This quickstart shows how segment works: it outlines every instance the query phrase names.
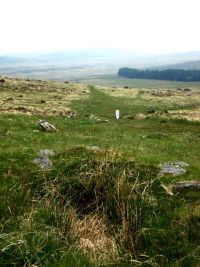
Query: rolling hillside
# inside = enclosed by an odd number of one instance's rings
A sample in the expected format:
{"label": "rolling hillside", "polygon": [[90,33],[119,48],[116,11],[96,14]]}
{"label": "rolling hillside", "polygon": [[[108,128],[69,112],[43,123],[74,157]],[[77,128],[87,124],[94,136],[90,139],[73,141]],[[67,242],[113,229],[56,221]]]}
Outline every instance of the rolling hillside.
{"label": "rolling hillside", "polygon": [[[199,229],[199,189],[195,190],[189,186],[179,192],[180,181],[188,181],[192,185],[200,177],[199,154],[200,128],[200,101],[199,86],[195,83],[189,88],[171,88],[171,84],[165,89],[149,89],[148,85],[142,89],[134,88],[129,89],[86,85],[62,82],[0,77],[0,219],[0,266],[19,266],[98,267],[102,266],[125,267],[157,266],[197,267],[200,259],[199,242],[200,238]],[[116,107],[120,112],[120,118],[116,121],[115,114]],[[41,122],[55,127],[47,128],[41,127]]]}
{"label": "rolling hillside", "polygon": [[151,69],[165,70],[166,69],[175,69],[192,70],[200,70],[200,60],[192,60],[194,61],[189,61],[181,63],[175,64],[164,65],[156,67],[150,68]]}
{"label": "rolling hillside", "polygon": [[27,54],[0,55],[0,75],[7,76],[15,76],[27,78],[41,79],[66,80],[74,81],[89,80],[95,76],[95,78],[102,77],[102,75],[116,75],[118,69],[125,66],[128,67],[141,69],[150,68],[166,68],[166,66],[170,66],[176,64],[182,64],[185,62],[194,62],[195,60],[200,58],[200,51],[194,52],[167,54],[162,55],[142,54],[131,50],[115,49],[83,49],[81,50],[73,50],[58,52]]}

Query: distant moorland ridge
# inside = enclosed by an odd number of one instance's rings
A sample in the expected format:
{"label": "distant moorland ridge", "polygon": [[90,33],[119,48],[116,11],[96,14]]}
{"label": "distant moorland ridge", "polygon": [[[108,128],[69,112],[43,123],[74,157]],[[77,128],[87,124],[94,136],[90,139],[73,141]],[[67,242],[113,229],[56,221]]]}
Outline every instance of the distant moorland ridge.
{"label": "distant moorland ridge", "polygon": [[139,79],[148,79],[161,80],[176,81],[193,82],[200,81],[200,70],[194,70],[186,69],[188,70],[179,69],[175,69],[155,70],[148,70],[150,69],[145,70],[141,70],[129,68],[120,68],[118,72],[118,75],[123,77]]}

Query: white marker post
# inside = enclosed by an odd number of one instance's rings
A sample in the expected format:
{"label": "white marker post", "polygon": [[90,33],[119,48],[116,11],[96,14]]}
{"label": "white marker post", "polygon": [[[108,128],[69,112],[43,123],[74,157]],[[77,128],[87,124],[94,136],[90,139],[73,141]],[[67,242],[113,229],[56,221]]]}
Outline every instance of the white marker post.
{"label": "white marker post", "polygon": [[115,114],[117,121],[120,117],[120,113],[119,110],[117,110],[116,109]]}

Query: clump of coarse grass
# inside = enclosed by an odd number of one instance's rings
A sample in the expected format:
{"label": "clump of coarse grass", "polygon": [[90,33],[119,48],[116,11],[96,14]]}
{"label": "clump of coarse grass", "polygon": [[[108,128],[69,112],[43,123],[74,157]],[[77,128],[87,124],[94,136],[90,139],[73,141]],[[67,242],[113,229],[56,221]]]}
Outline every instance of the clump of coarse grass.
{"label": "clump of coarse grass", "polygon": [[2,226],[2,231],[0,234],[0,266],[48,266],[52,264],[57,266],[64,261],[68,261],[68,266],[74,266],[74,257],[79,257],[80,265],[76,265],[81,267],[83,262],[89,262],[78,247],[72,243],[73,237],[72,239],[70,231],[74,212],[72,207],[67,203],[63,205],[57,193],[57,188],[50,182],[44,181],[44,185],[41,192],[43,196],[40,198],[37,196],[32,198],[30,209],[15,218],[12,217],[6,220]]}
{"label": "clump of coarse grass", "polygon": [[117,260],[119,255],[118,254],[117,246],[114,237],[109,234],[104,218],[100,218],[99,214],[92,215],[92,214],[82,216],[79,218],[77,214],[74,214],[73,222],[71,228],[72,234],[75,240],[76,245],[86,254],[90,256],[90,258],[94,264],[100,264],[111,263]]}
{"label": "clump of coarse grass", "polygon": [[[100,248],[99,243],[104,247],[110,243],[113,247],[117,247],[119,255],[126,254],[128,250],[132,258],[137,256],[143,222],[151,215],[153,210],[156,205],[156,200],[153,194],[152,185],[156,178],[157,166],[140,165],[133,160],[129,160],[121,157],[112,158],[109,151],[108,156],[103,158],[95,151],[92,157],[84,158],[77,158],[68,165],[63,166],[62,171],[62,181],[60,185],[60,193],[63,197],[67,196],[71,204],[77,210],[77,214],[80,216],[80,220],[75,220],[79,227],[79,233],[84,237],[79,238],[79,245],[87,252],[95,251],[97,256],[97,252]],[[97,238],[94,242],[94,234],[91,241],[91,233],[81,229],[80,225],[88,225],[91,230],[91,222],[94,228],[93,235],[98,229],[102,234],[102,240]],[[104,218],[104,222],[97,224],[96,218]],[[106,238],[104,233],[105,224],[109,238]],[[87,149],[79,148],[79,153],[81,150],[87,153]],[[74,153],[74,149],[66,152],[69,157],[69,151]],[[84,232],[89,235],[84,236]]]}
{"label": "clump of coarse grass", "polygon": [[[183,195],[171,197],[166,196],[160,185],[163,178],[158,177],[159,169],[157,166],[149,164],[142,164],[133,159],[126,158],[126,155],[113,157],[110,153],[106,156],[90,149],[82,147],[76,147],[63,153],[62,158],[72,159],[67,162],[62,162],[62,170],[57,177],[57,181],[60,181],[59,189],[59,193],[62,197],[64,204],[67,199],[76,211],[76,214],[74,218],[73,233],[75,233],[77,245],[95,262],[103,262],[108,260],[106,252],[102,253],[101,247],[105,248],[107,245],[107,251],[112,252],[109,256],[109,259],[113,258],[118,261],[133,262],[140,264],[149,264],[152,266],[163,266],[171,262],[176,264],[193,258],[192,262],[196,262],[198,258],[198,242],[192,240],[188,234],[188,228],[195,233],[198,222],[198,218],[193,216],[186,220],[178,216],[177,210],[184,210],[186,201],[191,206],[190,199]],[[101,232],[102,238],[98,239],[98,234],[94,240],[95,232]],[[192,256],[192,251],[196,248],[196,254]]]}

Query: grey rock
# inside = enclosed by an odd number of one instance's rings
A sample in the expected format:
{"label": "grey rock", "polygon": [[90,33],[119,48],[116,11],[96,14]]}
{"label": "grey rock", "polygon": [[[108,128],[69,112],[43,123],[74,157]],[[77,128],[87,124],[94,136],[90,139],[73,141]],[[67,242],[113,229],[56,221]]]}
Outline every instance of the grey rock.
{"label": "grey rock", "polygon": [[185,168],[189,167],[189,164],[188,164],[184,162],[177,162],[173,163],[167,163],[162,166],[161,167],[160,174],[162,175],[167,174],[176,175],[180,175],[186,173],[186,169]]}
{"label": "grey rock", "polygon": [[174,164],[180,167],[185,168],[189,167],[189,164],[184,162],[175,162]]}
{"label": "grey rock", "polygon": [[55,155],[55,152],[51,149],[42,149],[44,150],[40,150],[38,153],[39,156],[44,157],[51,156]]}
{"label": "grey rock", "polygon": [[40,167],[40,168],[44,169],[48,169],[53,165],[51,161],[48,157],[40,157],[33,160],[35,161],[32,161]]}
{"label": "grey rock", "polygon": [[58,130],[55,126],[51,124],[46,121],[42,120],[39,120],[39,126],[44,130],[48,132],[57,132]]}

